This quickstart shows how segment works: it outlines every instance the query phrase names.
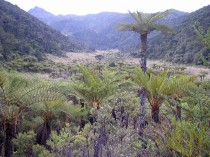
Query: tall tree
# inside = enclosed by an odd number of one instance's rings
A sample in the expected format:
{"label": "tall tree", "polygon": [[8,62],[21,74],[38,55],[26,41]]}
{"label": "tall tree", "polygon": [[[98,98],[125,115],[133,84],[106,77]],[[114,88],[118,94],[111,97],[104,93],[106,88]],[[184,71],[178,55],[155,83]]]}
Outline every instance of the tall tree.
{"label": "tall tree", "polygon": [[[147,68],[147,38],[149,33],[156,30],[161,32],[166,35],[167,34],[170,32],[174,32],[172,28],[168,26],[157,23],[160,19],[165,17],[174,10],[167,10],[163,12],[159,12],[151,14],[145,14],[137,11],[135,12],[129,12],[134,21],[133,23],[122,23],[117,26],[117,28],[121,31],[130,31],[138,33],[140,36],[141,43],[140,58],[140,65],[142,69],[143,72],[146,72]],[[144,87],[142,86],[141,86],[139,92],[140,90],[140,107],[141,113],[139,118],[140,122],[139,131],[140,136],[142,133],[142,131],[145,127],[145,120],[146,114],[145,110],[146,106],[146,92]]]}

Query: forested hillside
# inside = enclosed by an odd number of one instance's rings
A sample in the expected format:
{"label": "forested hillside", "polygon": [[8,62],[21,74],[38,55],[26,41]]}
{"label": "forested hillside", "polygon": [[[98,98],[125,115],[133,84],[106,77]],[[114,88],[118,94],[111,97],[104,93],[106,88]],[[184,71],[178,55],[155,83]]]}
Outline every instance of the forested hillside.
{"label": "forested hillside", "polygon": [[[129,22],[132,20],[129,16],[129,14],[111,13],[104,13],[81,16],[68,15],[64,16],[54,16],[50,22],[44,18],[52,15],[41,9],[34,8],[28,12],[47,23],[54,28],[58,30],[64,34],[74,38],[80,41],[86,42],[89,45],[91,45],[97,49],[111,49],[115,48],[119,49],[123,51],[132,53],[136,51],[139,47],[139,37],[137,34],[129,32],[120,32],[114,28],[118,23]],[[209,25],[210,21],[210,11],[210,6],[208,6],[195,11],[197,12],[188,13],[176,11],[170,15],[166,18],[161,20],[160,23],[166,24],[172,26],[176,30],[175,34],[165,37],[156,32],[150,34],[149,39],[148,48],[150,53],[149,57],[155,59],[163,59],[168,61],[172,61],[178,63],[203,64],[200,54],[201,52],[209,61],[209,54],[210,54],[195,33],[193,27],[196,21],[199,21],[206,31]]]}
{"label": "forested hillside", "polygon": [[177,21],[177,25],[173,28],[176,30],[176,33],[171,35],[167,37],[163,37],[162,35],[159,35],[151,40],[150,41],[149,47],[150,57],[156,59],[164,59],[168,61],[172,61],[178,63],[186,63],[203,64],[200,54],[201,52],[206,59],[206,60],[210,60],[210,52],[204,45],[198,37],[195,32],[193,28],[193,26],[198,21],[205,31],[210,27],[210,6],[205,7],[187,15],[183,17]]}
{"label": "forested hillside", "polygon": [[73,51],[80,50],[84,47],[80,43],[70,39],[70,38],[66,37],[59,32],[53,29],[40,21],[26,12],[8,2],[1,0],[0,3],[0,61],[8,61],[13,60],[18,57],[24,55],[29,55],[34,56],[40,60],[43,58],[43,54],[48,53],[60,55],[62,54],[62,51]]}
{"label": "forested hillside", "polygon": [[[129,32],[120,32],[115,28],[118,23],[128,22],[132,22],[132,18],[130,17],[128,13],[124,14],[120,13],[108,12],[104,12],[97,14],[91,14],[83,16],[70,15],[62,16],[55,16],[50,20],[46,18],[52,15],[48,12],[42,9],[35,7],[28,12],[51,26],[64,34],[91,45],[97,49],[118,49],[131,51],[135,51],[136,47],[139,43],[139,37],[137,34]],[[174,23],[178,17],[181,17],[187,13],[176,11],[170,15],[165,19],[163,19],[159,22],[165,23],[170,25],[174,25]],[[154,32],[151,36],[157,35]]]}

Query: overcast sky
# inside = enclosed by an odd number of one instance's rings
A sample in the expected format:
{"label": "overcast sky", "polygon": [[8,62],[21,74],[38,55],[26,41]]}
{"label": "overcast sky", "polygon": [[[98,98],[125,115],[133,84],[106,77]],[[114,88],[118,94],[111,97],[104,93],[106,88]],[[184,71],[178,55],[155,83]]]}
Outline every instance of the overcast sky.
{"label": "overcast sky", "polygon": [[146,13],[152,13],[160,11],[163,11],[167,9],[175,9],[181,11],[189,12],[193,12],[194,11],[210,4],[210,0],[5,0],[10,2],[13,4],[17,4],[18,6],[26,11],[36,6],[37,6],[46,10],[56,15],[61,14],[63,15],[70,14],[82,15],[102,12],[106,11],[111,12],[117,12],[126,13],[129,11],[127,10],[134,11],[140,11]]}

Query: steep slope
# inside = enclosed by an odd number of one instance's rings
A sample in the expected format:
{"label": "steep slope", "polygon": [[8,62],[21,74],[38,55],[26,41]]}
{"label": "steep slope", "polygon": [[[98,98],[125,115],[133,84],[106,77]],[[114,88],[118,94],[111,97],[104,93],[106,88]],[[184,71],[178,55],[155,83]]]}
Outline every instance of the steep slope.
{"label": "steep slope", "polygon": [[178,63],[187,63],[202,64],[202,61],[200,56],[199,53],[202,53],[207,60],[210,60],[210,51],[205,48],[205,47],[195,33],[193,29],[193,26],[197,20],[206,31],[210,24],[210,5],[200,9],[181,18],[176,22],[176,26],[175,27],[176,33],[167,37],[163,37],[162,35],[159,35],[151,40],[150,39],[149,48],[150,56],[151,58],[160,59],[164,59],[168,61],[172,61]]}
{"label": "steep slope", "polygon": [[3,0],[0,0],[0,56],[0,60],[7,61],[15,59],[19,56],[26,55],[30,55],[35,56],[39,59],[41,59],[44,53],[51,53],[61,55],[63,51],[69,51],[80,50],[83,48],[82,45],[66,37],[59,32],[53,29],[40,21],[36,18],[12,4]]}

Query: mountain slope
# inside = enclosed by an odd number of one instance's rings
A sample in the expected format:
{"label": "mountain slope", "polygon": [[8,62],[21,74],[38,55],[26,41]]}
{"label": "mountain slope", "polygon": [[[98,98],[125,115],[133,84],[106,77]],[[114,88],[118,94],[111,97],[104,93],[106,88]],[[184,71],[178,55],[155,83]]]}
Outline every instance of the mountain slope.
{"label": "mountain slope", "polygon": [[200,53],[201,53],[205,56],[207,60],[210,60],[210,51],[205,48],[205,47],[195,33],[193,29],[193,26],[197,20],[206,31],[210,24],[210,5],[209,5],[198,10],[183,17],[176,22],[176,26],[174,28],[176,31],[176,33],[171,35],[167,37],[163,37],[162,35],[159,35],[151,40],[150,41],[149,46],[150,58],[160,59],[164,59],[168,61],[172,61],[178,63],[187,63],[202,64],[201,58],[199,54]]}
{"label": "mountain slope", "polygon": [[50,24],[51,22],[56,20],[56,16],[48,12],[43,9],[36,6],[35,8],[28,11],[28,13],[35,16],[36,17],[40,17],[38,19],[45,23]]}
{"label": "mountain slope", "polygon": [[78,50],[82,49],[82,45],[66,37],[59,32],[53,29],[40,21],[36,18],[12,4],[3,0],[0,0],[0,55],[0,59],[4,61],[8,61],[18,57],[22,55],[30,55],[38,57],[42,57],[42,54],[46,53],[50,53],[59,55],[62,54],[62,51],[69,51]]}
{"label": "mountain slope", "polygon": [[[129,49],[129,51],[134,51],[139,43],[139,35],[131,32],[120,32],[114,28],[118,23],[125,22],[130,22],[133,20],[128,13],[124,14],[120,13],[107,12],[103,12],[98,14],[91,14],[83,16],[68,15],[64,16],[54,16],[53,19],[55,19],[48,24],[64,34],[93,46],[97,49],[112,49],[116,48],[124,50]],[[177,11],[172,14],[166,19],[161,21],[163,23],[167,22],[172,25],[175,20],[176,19],[186,14],[187,13]],[[39,10],[35,7],[28,12],[47,23],[49,21],[43,20],[43,18],[49,16],[48,12],[43,10],[40,12],[44,12],[44,14],[38,14]]]}
{"label": "mountain slope", "polygon": [[[159,21],[160,23],[164,24],[169,25],[175,29],[177,33],[164,37],[160,33],[156,32],[149,34],[148,43],[148,47],[149,57],[155,59],[163,59],[168,61],[172,61],[178,63],[203,64],[200,54],[201,52],[207,60],[210,61],[210,53],[201,42],[199,38],[196,35],[192,27],[195,22],[199,21],[202,27],[206,30],[210,25],[210,5],[200,9],[195,12],[189,13],[182,12],[176,11],[168,16],[168,17]],[[83,16],[65,15],[67,16],[55,16],[49,25],[66,35],[79,41],[81,41],[93,46],[97,49],[112,49],[117,48],[131,53],[136,52],[140,45],[139,38],[138,34],[130,32],[120,32],[114,28],[118,23],[125,22],[131,22],[132,20],[129,14],[111,13],[102,13],[98,14],[95,14]],[[37,10],[35,8],[31,10]],[[40,14],[38,18],[40,18]]]}

